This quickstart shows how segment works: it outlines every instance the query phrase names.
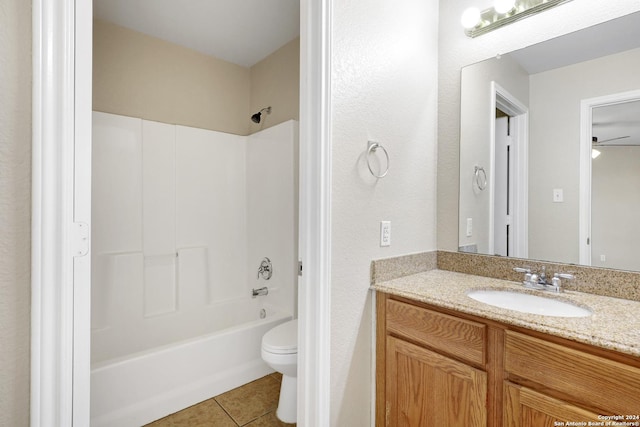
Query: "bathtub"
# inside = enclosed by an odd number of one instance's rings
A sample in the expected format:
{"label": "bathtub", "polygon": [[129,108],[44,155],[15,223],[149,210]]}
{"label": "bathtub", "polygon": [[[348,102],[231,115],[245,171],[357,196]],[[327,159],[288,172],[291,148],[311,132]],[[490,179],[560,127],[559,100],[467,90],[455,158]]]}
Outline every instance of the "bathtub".
{"label": "bathtub", "polygon": [[[138,427],[273,372],[261,359],[261,338],[271,328],[290,319],[291,315],[270,306],[258,303],[259,299],[248,298],[234,314],[239,323],[215,332],[131,355],[94,364],[91,371],[91,427]],[[265,309],[267,317],[260,319],[261,307]]]}

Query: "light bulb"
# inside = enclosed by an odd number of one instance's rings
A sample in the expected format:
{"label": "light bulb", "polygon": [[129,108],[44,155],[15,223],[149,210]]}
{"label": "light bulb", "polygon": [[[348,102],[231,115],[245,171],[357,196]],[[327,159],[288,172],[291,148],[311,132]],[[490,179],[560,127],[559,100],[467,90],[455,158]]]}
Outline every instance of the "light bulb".
{"label": "light bulb", "polygon": [[471,29],[475,27],[480,23],[481,19],[481,14],[479,9],[475,7],[470,7],[463,12],[461,19],[462,26],[467,29]]}
{"label": "light bulb", "polygon": [[601,153],[600,151],[596,149],[592,149],[592,159],[596,159]]}
{"label": "light bulb", "polygon": [[494,3],[494,7],[495,11],[499,14],[505,14],[513,9],[515,5],[516,1],[517,0],[495,0]]}

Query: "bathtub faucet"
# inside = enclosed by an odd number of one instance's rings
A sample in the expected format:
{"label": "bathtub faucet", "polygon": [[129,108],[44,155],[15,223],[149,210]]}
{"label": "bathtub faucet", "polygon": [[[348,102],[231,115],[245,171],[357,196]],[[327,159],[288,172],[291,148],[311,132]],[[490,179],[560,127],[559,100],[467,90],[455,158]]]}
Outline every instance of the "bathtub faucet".
{"label": "bathtub faucet", "polygon": [[268,295],[268,288],[266,287],[261,287],[263,288],[253,289],[252,290],[252,298],[254,298],[257,296],[264,296]]}

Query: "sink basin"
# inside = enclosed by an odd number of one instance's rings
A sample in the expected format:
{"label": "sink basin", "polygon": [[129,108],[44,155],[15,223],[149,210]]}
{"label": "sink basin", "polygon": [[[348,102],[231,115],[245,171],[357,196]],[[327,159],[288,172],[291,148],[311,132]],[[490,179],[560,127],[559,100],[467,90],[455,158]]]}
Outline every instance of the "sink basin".
{"label": "sink basin", "polygon": [[504,290],[473,290],[466,293],[470,298],[483,303],[497,307],[520,312],[546,316],[563,317],[586,317],[592,314],[590,310],[565,301],[519,292]]}

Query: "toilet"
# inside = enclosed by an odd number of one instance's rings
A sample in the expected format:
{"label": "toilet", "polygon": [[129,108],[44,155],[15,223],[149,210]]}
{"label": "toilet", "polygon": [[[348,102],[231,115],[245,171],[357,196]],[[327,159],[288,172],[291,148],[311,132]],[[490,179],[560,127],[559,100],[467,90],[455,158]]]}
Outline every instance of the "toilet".
{"label": "toilet", "polygon": [[295,319],[276,326],[265,334],[262,339],[262,359],[272,368],[276,371],[282,373],[282,379],[278,407],[276,412],[277,418],[286,423],[295,423],[297,418],[297,332],[298,320]]}

